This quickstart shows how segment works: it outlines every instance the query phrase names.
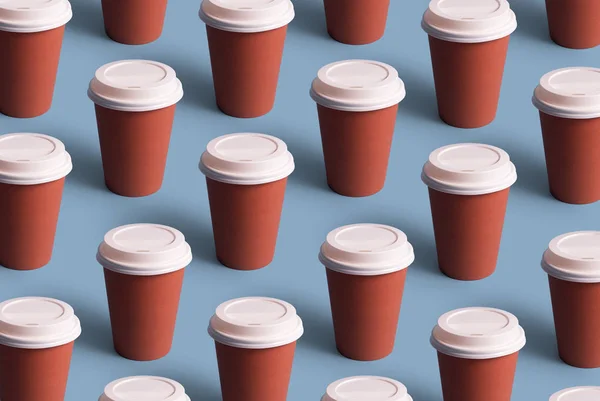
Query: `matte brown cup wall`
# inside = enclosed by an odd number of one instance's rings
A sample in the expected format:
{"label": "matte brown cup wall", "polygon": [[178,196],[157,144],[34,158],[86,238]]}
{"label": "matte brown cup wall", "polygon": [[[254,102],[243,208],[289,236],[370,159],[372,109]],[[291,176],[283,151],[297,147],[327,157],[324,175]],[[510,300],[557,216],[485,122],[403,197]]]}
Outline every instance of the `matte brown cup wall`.
{"label": "matte brown cup wall", "polygon": [[439,114],[441,119],[449,125],[460,128],[477,128],[490,124],[495,118],[497,110],[509,41],[509,37],[481,43],[457,43],[438,39],[430,36],[429,41]]}
{"label": "matte brown cup wall", "polygon": [[518,358],[518,352],[505,356],[496,358],[479,360],[458,358],[438,352],[438,358],[443,396],[443,401],[510,401]]}
{"label": "matte brown cup wall", "polygon": [[184,269],[165,274],[153,276],[137,276],[122,274],[104,268],[106,286],[115,351],[127,359],[139,361],[149,361],[158,359],[167,355],[171,349],[175,327],[184,273]]}
{"label": "matte brown cup wall", "polygon": [[591,48],[600,45],[600,3],[596,0],[546,0],[546,7],[549,25],[550,35],[554,42],[564,47],[576,49],[582,49]]}
{"label": "matte brown cup wall", "polygon": [[550,191],[555,198],[566,203],[577,204],[588,204],[600,200],[600,134],[600,118],[590,119],[568,119],[553,116],[540,112],[540,117],[543,137]]}
{"label": "matte brown cup wall", "polygon": [[225,183],[206,178],[217,259],[225,266],[239,270],[254,270],[267,266],[273,260],[277,239],[287,180],[286,178],[274,182],[257,185],[238,185]]}
{"label": "matte brown cup wall", "polygon": [[218,365],[223,401],[286,401],[291,374],[296,342],[279,347],[264,349],[248,349],[236,348],[215,342]]}
{"label": "matte brown cup wall", "polygon": [[334,39],[342,43],[354,45],[359,45],[371,43],[376,41],[383,37],[385,31],[390,0],[324,0],[327,28],[329,35]]}
{"label": "matte brown cup wall", "polygon": [[5,401],[64,401],[74,342],[56,347],[44,349],[21,349],[0,345],[0,400]]}
{"label": "matte brown cup wall", "polygon": [[434,190],[430,188],[429,192],[439,268],[446,275],[457,280],[478,280],[489,276],[495,272],[504,222],[510,188],[490,194],[469,196],[449,194]]}
{"label": "matte brown cup wall", "polygon": [[51,30],[33,33],[20,33],[0,31],[0,75],[2,79],[0,86],[0,113],[13,117],[22,118],[30,118],[39,116],[47,112],[51,108],[64,31],[64,25]]}
{"label": "matte brown cup wall", "polygon": [[569,365],[582,368],[600,368],[600,319],[600,283],[578,283],[565,281],[549,276],[549,280],[559,354],[562,360]]}
{"label": "matte brown cup wall", "polygon": [[249,33],[240,33],[225,31],[207,26],[207,31],[213,78],[217,105],[222,112],[233,117],[248,118],[258,117],[266,114],[272,109],[274,105],[287,28],[287,26],[265,32]]}
{"label": "matte brown cup wall", "polygon": [[15,270],[31,270],[41,268],[50,262],[52,255],[65,178],[47,183],[35,185],[17,185],[0,183],[0,246],[0,265]]}
{"label": "matte brown cup wall", "polygon": [[134,45],[146,44],[155,41],[161,36],[163,28],[167,6],[167,0],[102,0],[102,7],[105,29],[108,36],[113,40],[120,43]]}
{"label": "matte brown cup wall", "polygon": [[362,197],[372,195],[384,188],[397,113],[398,105],[375,111],[359,112],[350,112],[337,110],[317,105],[324,157],[328,184],[332,190],[342,195],[353,197]]}
{"label": "matte brown cup wall", "polygon": [[130,112],[114,110],[95,105],[100,145],[105,181],[107,188],[116,194],[129,197],[138,197],[150,195],[158,191],[162,187],[176,105],[157,110],[142,112]]}
{"label": "matte brown cup wall", "polygon": [[361,361],[371,361],[381,359],[389,355],[393,351],[398,323],[407,269],[384,275],[370,276],[360,276],[346,274],[327,269],[327,275],[331,308],[337,348],[340,353],[348,358]]}

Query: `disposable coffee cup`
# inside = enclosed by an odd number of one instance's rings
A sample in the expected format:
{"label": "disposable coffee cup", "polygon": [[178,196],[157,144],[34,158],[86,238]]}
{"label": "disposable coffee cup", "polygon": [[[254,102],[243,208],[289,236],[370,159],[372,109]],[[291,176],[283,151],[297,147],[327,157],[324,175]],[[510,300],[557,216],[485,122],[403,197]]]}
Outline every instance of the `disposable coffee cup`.
{"label": "disposable coffee cup", "polygon": [[153,42],[160,38],[163,28],[167,6],[167,0],[154,0],[150,1],[142,0],[102,0],[102,8],[105,30],[108,37],[117,42],[130,45],[140,45]]}
{"label": "disposable coffee cup", "polygon": [[6,301],[0,304],[0,400],[6,401],[42,400],[47,401],[63,401],[65,396],[74,341],[81,335],[80,320],[75,316],[73,308],[64,302],[55,299],[35,297],[24,297]]}
{"label": "disposable coffee cup", "polygon": [[362,60],[347,60],[330,64],[321,68],[311,86],[310,95],[317,104],[322,143],[328,184],[332,190],[344,196],[357,197],[370,196],[383,189],[385,182],[397,114],[398,104],[407,96],[404,84],[393,67],[376,61]]}
{"label": "disposable coffee cup", "polygon": [[356,224],[338,228],[330,232],[319,253],[319,259],[326,268],[331,308],[337,349],[344,356],[351,359],[363,361],[379,360],[387,356],[393,351],[401,306],[407,268],[415,260],[413,249],[403,232],[393,227],[375,224]]}
{"label": "disposable coffee cup", "polygon": [[217,105],[222,112],[233,117],[252,118],[264,115],[271,111],[274,105],[287,28],[295,15],[293,5],[290,0],[273,0],[266,2],[262,0],[240,0],[233,2],[222,0],[202,0],[199,16],[206,26],[216,100]]}
{"label": "disposable coffee cup", "polygon": [[220,381],[223,401],[286,401],[291,373],[296,343],[303,333],[302,321],[291,304],[277,299],[260,297],[248,297],[230,300],[218,306],[210,321],[208,332],[215,342]]}
{"label": "disposable coffee cup", "polygon": [[564,234],[553,239],[550,243],[542,258],[542,268],[548,273],[559,355],[564,362],[570,365],[581,368],[600,368],[600,322],[597,317],[597,311],[600,304],[600,231],[583,231]]}
{"label": "disposable coffee cup", "polygon": [[517,27],[516,17],[506,0],[481,0],[474,2],[470,0],[432,0],[422,19],[422,27],[429,36],[429,40],[439,116],[446,124],[460,128],[477,128],[490,124],[495,118],[497,110],[510,35]]}
{"label": "disposable coffee cup", "polygon": [[362,45],[375,42],[383,37],[385,31],[390,0],[324,0],[324,4],[328,34],[335,40],[344,44],[357,45]]}
{"label": "disposable coffee cup", "polygon": [[595,47],[600,45],[600,25],[598,22],[598,15],[600,15],[600,3],[594,0],[546,0],[546,7],[550,36],[555,43],[566,48],[579,49],[586,49]]}
{"label": "disposable coffee cup", "polygon": [[40,268],[49,263],[52,256],[65,178],[72,169],[71,157],[60,140],[43,134],[26,133],[0,135],[0,228],[0,265],[15,270],[32,270]]}
{"label": "disposable coffee cup", "polygon": [[173,380],[167,378],[152,376],[133,376],[116,380],[108,384],[105,388],[103,394],[99,397],[99,401],[151,400],[160,401],[191,401],[190,397],[186,394],[184,387],[179,383]]}
{"label": "disposable coffee cup", "polygon": [[586,386],[579,387],[574,387],[565,389],[560,391],[556,393],[551,396],[549,401],[585,401],[587,400],[592,401],[597,400],[600,395],[600,387]]}
{"label": "disposable coffee cup", "polygon": [[184,96],[181,82],[172,68],[159,62],[143,60],[124,60],[107,64],[98,69],[89,86],[88,95],[94,103],[106,186],[111,192],[128,197],[143,197],[157,192],[162,186],[175,111],[177,102]]}
{"label": "disposable coffee cup", "polygon": [[108,232],[98,249],[97,260],[103,266],[113,338],[114,347],[117,353],[130,360],[145,361],[160,359],[169,353],[172,345],[185,267],[192,261],[191,249],[181,232],[173,228],[155,224],[133,224],[116,228]]}
{"label": "disposable coffee cup", "polygon": [[597,134],[600,130],[600,69],[585,67],[571,67],[553,71],[544,75],[534,92],[533,103],[539,110],[544,146],[550,192],[558,200],[572,204],[589,204],[600,200],[600,157],[598,153],[600,146],[600,138]]}
{"label": "disposable coffee cup", "polygon": [[431,343],[437,351],[443,396],[443,401],[510,401],[519,352],[526,343],[525,334],[516,317],[510,313],[498,309],[477,307],[453,310],[442,315],[432,333]]}
{"label": "disposable coffee cup", "polygon": [[65,25],[72,17],[71,4],[66,0],[32,0],[25,2],[21,0],[4,0],[0,5],[0,74],[2,81],[0,88],[0,113],[17,118],[32,118],[44,114],[51,108]]}
{"label": "disposable coffee cup", "polygon": [[517,179],[516,169],[509,156],[504,150],[486,144],[467,143],[444,146],[431,153],[423,168],[422,180],[428,187],[439,268],[448,277],[459,280],[478,280],[490,276],[496,268],[510,188]]}
{"label": "disposable coffee cup", "polygon": [[327,387],[326,393],[321,399],[321,401],[369,400],[376,401],[413,401],[412,397],[408,393],[407,388],[401,383],[395,380],[383,377],[369,376],[355,376],[341,379],[331,384]]}
{"label": "disposable coffee cup", "polygon": [[221,136],[209,142],[206,151],[202,154],[199,167],[206,178],[216,253],[217,258],[224,266],[239,270],[253,270],[262,268],[270,264],[274,257],[286,186],[287,178],[295,168],[293,157],[282,140],[272,136],[256,133],[240,133]]}

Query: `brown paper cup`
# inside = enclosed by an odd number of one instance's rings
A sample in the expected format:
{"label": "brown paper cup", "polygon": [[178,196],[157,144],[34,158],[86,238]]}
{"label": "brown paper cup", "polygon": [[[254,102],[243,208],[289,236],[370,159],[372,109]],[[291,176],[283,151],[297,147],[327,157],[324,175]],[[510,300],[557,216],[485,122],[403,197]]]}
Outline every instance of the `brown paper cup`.
{"label": "brown paper cup", "polygon": [[207,25],[207,31],[216,101],[220,110],[226,114],[234,117],[245,118],[259,117],[268,113],[274,105],[287,28],[287,26],[264,32],[248,33],[240,33],[220,30]]}
{"label": "brown paper cup", "polygon": [[74,342],[56,347],[44,349],[21,349],[0,345],[0,400],[5,401],[64,401]]}
{"label": "brown paper cup", "polygon": [[0,74],[3,78],[0,87],[0,112],[8,116],[19,118],[30,118],[39,116],[47,112],[51,108],[62,43],[64,31],[64,26],[46,31],[31,33],[20,33],[0,31]]}
{"label": "brown paper cup", "polygon": [[332,190],[344,196],[361,197],[372,195],[384,188],[398,107],[397,105],[380,110],[361,112],[350,112],[337,110],[317,105],[326,170],[328,184]]}
{"label": "brown paper cup", "polygon": [[438,358],[441,380],[443,396],[444,401],[510,401],[518,357],[518,352],[506,356],[489,359],[465,359],[451,356],[438,352]]}
{"label": "brown paper cup", "polygon": [[492,122],[496,116],[509,40],[509,36],[488,42],[476,43],[459,43],[446,41],[429,36],[429,40],[439,115],[444,122],[452,126],[460,128],[476,128],[485,126]]}
{"label": "brown paper cup", "polygon": [[139,361],[149,361],[159,359],[167,355],[171,349],[184,274],[184,269],[165,274],[152,276],[137,276],[118,273],[105,268],[104,272],[112,330],[114,346],[117,353],[128,359]]}
{"label": "brown paper cup", "polygon": [[289,344],[275,348],[257,349],[249,349],[237,348],[215,342],[223,401],[286,401],[291,373],[296,343],[295,341]]}
{"label": "brown paper cup", "polygon": [[95,105],[101,152],[106,186],[110,190],[119,195],[130,197],[141,197],[155,193],[161,188],[163,180],[176,105],[152,111],[134,112],[119,111]]}
{"label": "brown paper cup", "polygon": [[333,39],[342,43],[353,45],[359,45],[372,43],[383,37],[386,25],[390,0],[324,0],[327,28],[328,32]]}
{"label": "brown paper cup", "polygon": [[206,178],[213,230],[217,259],[225,266],[239,270],[254,270],[267,266],[273,260],[283,204],[287,178],[268,183],[256,185],[238,185],[225,183]]}
{"label": "brown paper cup", "polygon": [[39,185],[19,185],[0,183],[0,245],[0,264],[5,267],[16,270],[31,270],[40,268],[49,263],[52,255],[65,178]]}
{"label": "brown paper cup", "polygon": [[600,149],[600,118],[586,119],[571,119],[556,117],[540,112],[540,116],[550,191],[555,198],[566,203],[577,204],[584,204],[593,203],[600,200],[600,157],[598,153]]}
{"label": "brown paper cup", "polygon": [[595,0],[546,0],[546,7],[550,33],[552,40],[559,45],[569,48],[578,49],[583,49],[592,48],[600,45],[600,25],[597,18],[600,14],[600,3]]}
{"label": "brown paper cup", "polygon": [[455,195],[442,192],[429,188],[429,193],[436,245],[439,267],[442,272],[449,277],[460,280],[478,280],[489,276],[495,271],[499,250],[509,192],[509,188],[497,192],[481,195]]}
{"label": "brown paper cup", "polygon": [[387,356],[393,351],[401,305],[407,269],[383,275],[365,276],[351,275],[326,269],[337,350],[347,358],[362,361],[370,361],[382,359]]}
{"label": "brown paper cup", "polygon": [[567,364],[581,368],[600,368],[600,322],[597,317],[600,310],[600,283],[579,283],[562,280],[549,276],[549,281],[559,354],[561,359]]}
{"label": "brown paper cup", "polygon": [[137,45],[146,44],[155,41],[161,36],[167,7],[167,0],[102,0],[102,8],[106,33],[113,40],[120,43],[132,45]]}

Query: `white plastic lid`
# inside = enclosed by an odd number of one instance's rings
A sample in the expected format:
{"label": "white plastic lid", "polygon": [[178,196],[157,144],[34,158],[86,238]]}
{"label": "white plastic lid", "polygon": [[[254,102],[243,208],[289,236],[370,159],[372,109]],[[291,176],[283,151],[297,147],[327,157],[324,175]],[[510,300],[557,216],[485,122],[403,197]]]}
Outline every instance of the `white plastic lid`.
{"label": "white plastic lid", "polygon": [[9,32],[30,33],[50,30],[65,25],[72,17],[72,12],[71,5],[68,0],[0,0],[0,30]]}
{"label": "white plastic lid", "polygon": [[147,376],[131,376],[133,377],[121,378],[110,383],[104,388],[104,393],[100,396],[99,401],[190,401],[190,398],[186,395],[184,387],[179,383],[173,380],[161,377]]}
{"label": "white plastic lid", "polygon": [[504,356],[517,352],[524,346],[526,341],[525,334],[516,317],[510,313],[498,309],[479,307],[471,307],[450,311],[440,317],[437,325],[433,330],[430,343],[441,353],[465,359],[489,359]]}
{"label": "white plastic lid", "polygon": [[99,263],[108,269],[123,274],[145,276],[165,274],[185,268],[192,261],[192,254],[191,249],[184,236],[180,231],[167,226],[155,224],[133,224],[114,228],[105,235],[104,240],[99,247],[97,257]]}
{"label": "white plastic lid", "polygon": [[341,227],[330,232],[322,246],[319,255],[319,260],[329,269],[350,275],[378,275],[387,274],[407,268],[415,259],[413,248],[402,231],[390,226],[375,224],[355,224]]}
{"label": "white plastic lid", "polygon": [[280,180],[290,175],[295,168],[293,156],[288,150],[286,144],[281,140],[273,136],[257,133],[235,133],[216,138],[209,142],[206,151],[202,154],[199,167],[203,174],[214,180],[231,184],[246,185],[257,185]]}
{"label": "white plastic lid", "polygon": [[290,23],[295,16],[293,4],[290,0],[203,0],[200,8],[199,15],[200,19],[208,25],[215,28],[226,31],[246,33],[269,31],[282,27]]}
{"label": "white plastic lid", "polygon": [[329,64],[321,68],[313,81],[310,92],[311,97],[320,105],[337,110],[358,112],[378,110],[393,106],[403,100],[406,95],[404,82],[399,78],[397,70],[391,66],[377,61],[361,60],[347,60]]}
{"label": "white plastic lid", "polygon": [[211,337],[217,342],[233,347],[249,349],[258,349],[273,348],[289,344],[298,340],[303,335],[303,328],[302,321],[291,304],[277,299],[261,297],[247,297],[230,300],[218,306],[215,313],[210,320],[208,331]]}
{"label": "white plastic lid", "polygon": [[559,279],[567,281],[585,283],[596,283],[600,282],[600,231],[582,231],[564,234],[555,238],[550,242],[549,247],[545,252],[542,259],[542,268],[550,275]]}
{"label": "white plastic lid", "polygon": [[515,14],[506,0],[432,0],[422,19],[422,27],[429,35],[442,40],[461,43],[477,43],[495,40],[508,36],[517,29],[517,22]]}
{"label": "white plastic lid", "polygon": [[73,169],[71,158],[64,145],[60,140],[47,135],[32,133],[14,133],[0,136],[0,182],[8,184],[25,185],[34,185],[54,181],[64,177]]}
{"label": "white plastic lid", "polygon": [[88,91],[89,98],[97,104],[106,108],[122,111],[138,112],[155,110],[171,106],[179,101],[183,96],[182,82],[177,78],[174,70],[169,66],[159,62],[144,60],[124,60],[110,63],[99,68],[90,83]]}
{"label": "white plastic lid", "polygon": [[502,149],[489,145],[473,143],[464,143],[445,146],[437,149],[431,153],[423,168],[422,177],[423,182],[431,188],[441,192],[462,195],[479,195],[501,191],[513,185],[517,178],[516,167],[510,160],[509,155]]}
{"label": "white plastic lid", "polygon": [[14,348],[33,349],[52,348],[72,342],[82,333],[79,319],[75,316],[73,308],[65,302],[49,298],[35,297],[24,297],[8,300],[0,303],[0,344]]}
{"label": "white plastic lid", "polygon": [[586,387],[574,387],[562,390],[556,393],[551,396],[549,401],[596,401],[600,400],[600,387],[584,386]]}
{"label": "white plastic lid", "polygon": [[540,83],[535,89],[532,101],[539,110],[547,114],[563,118],[578,119],[588,119],[600,117],[600,68],[582,67],[572,67],[555,70],[546,74],[541,78]]}
{"label": "white plastic lid", "polygon": [[322,397],[321,401],[412,401],[412,397],[408,394],[407,389],[403,384],[395,380],[383,377],[369,376],[356,376],[339,380],[329,385],[324,396]]}

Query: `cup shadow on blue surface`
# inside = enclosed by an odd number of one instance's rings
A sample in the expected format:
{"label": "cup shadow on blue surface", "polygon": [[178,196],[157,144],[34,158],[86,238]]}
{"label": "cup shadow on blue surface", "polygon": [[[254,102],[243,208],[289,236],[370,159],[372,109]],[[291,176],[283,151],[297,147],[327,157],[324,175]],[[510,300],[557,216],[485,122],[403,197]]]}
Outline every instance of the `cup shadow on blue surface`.
{"label": "cup shadow on blue surface", "polygon": [[100,0],[71,0],[70,2],[72,6],[73,14],[73,18],[67,24],[67,30],[73,30],[80,34],[84,34],[106,39],[106,40],[110,41],[105,32],[101,4]]}
{"label": "cup shadow on blue surface", "polygon": [[424,71],[418,72],[399,66],[395,66],[398,70],[399,75],[405,85],[407,93],[406,98],[399,104],[399,117],[403,118],[404,113],[418,118],[443,124],[439,117],[437,109],[437,102],[432,74],[430,71]]}
{"label": "cup shadow on blue surface", "polygon": [[510,4],[517,17],[518,27],[514,34],[516,36],[525,36],[540,42],[552,43],[549,34],[545,6],[543,1],[523,0],[512,0]]}
{"label": "cup shadow on blue surface", "polygon": [[[328,192],[333,193],[327,185],[327,181],[323,156],[321,146],[308,146],[306,142],[305,136],[298,132],[298,135],[288,135],[285,140],[289,150],[292,153],[296,167],[289,179],[291,183],[297,183],[304,186]],[[320,135],[317,131],[314,135]],[[320,137],[314,140],[320,141]]]}
{"label": "cup shadow on blue surface", "polygon": [[290,31],[298,31],[313,36],[333,41],[327,32],[324,7],[322,0],[303,0],[294,2],[295,14],[294,20],[290,23],[289,28]]}
{"label": "cup shadow on blue surface", "polygon": [[82,329],[82,333],[75,343],[79,346],[103,353],[111,354],[117,357],[119,357],[114,349],[112,339],[112,334],[107,304],[97,305],[93,308],[82,303],[77,303],[75,312],[81,323]]}
{"label": "cup shadow on blue surface", "polygon": [[67,182],[72,183],[83,188],[95,190],[108,191],[105,185],[99,144],[97,142],[93,145],[89,144],[79,143],[75,141],[67,141],[65,144],[66,149],[72,157],[73,169],[67,178]]}

